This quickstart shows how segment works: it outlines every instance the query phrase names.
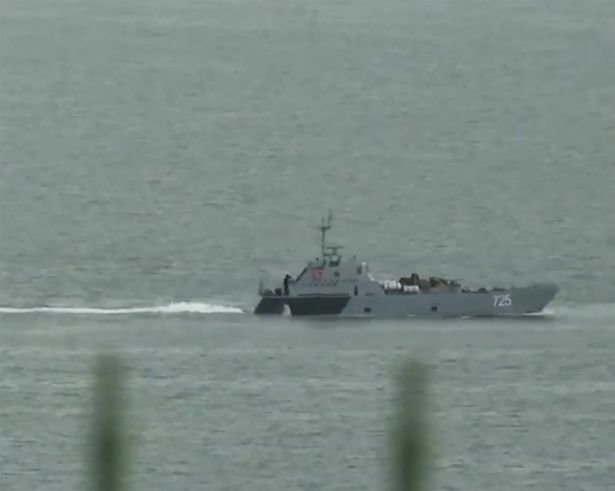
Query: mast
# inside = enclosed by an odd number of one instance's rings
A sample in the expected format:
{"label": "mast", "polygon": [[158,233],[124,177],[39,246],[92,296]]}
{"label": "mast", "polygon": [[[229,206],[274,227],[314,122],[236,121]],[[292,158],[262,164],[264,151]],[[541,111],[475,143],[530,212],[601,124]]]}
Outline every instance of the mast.
{"label": "mast", "polygon": [[321,235],[321,257],[324,259],[326,255],[326,243],[325,239],[326,237],[326,233],[331,227],[332,217],[332,213],[330,210],[328,217],[326,221],[322,218],[320,227]]}

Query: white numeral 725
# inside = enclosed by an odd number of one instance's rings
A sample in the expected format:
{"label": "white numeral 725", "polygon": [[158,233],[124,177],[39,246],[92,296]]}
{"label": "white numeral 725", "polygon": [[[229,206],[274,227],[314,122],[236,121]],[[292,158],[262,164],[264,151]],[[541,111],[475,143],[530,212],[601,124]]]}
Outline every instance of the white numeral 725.
{"label": "white numeral 725", "polygon": [[509,294],[505,294],[503,295],[495,295],[493,296],[494,300],[494,306],[497,307],[504,307],[512,305],[512,299],[511,299]]}

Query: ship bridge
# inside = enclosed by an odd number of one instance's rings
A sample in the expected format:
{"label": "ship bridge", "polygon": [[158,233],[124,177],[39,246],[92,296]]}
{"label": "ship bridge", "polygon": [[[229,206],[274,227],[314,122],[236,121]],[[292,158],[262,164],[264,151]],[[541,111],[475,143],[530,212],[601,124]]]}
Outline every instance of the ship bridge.
{"label": "ship bridge", "polygon": [[343,247],[338,244],[326,244],[326,233],[331,227],[331,215],[327,221],[323,221],[320,226],[321,236],[321,256],[307,262],[306,266],[296,279],[288,278],[288,288],[287,295],[358,295],[360,290],[365,292],[379,287],[370,273],[368,263],[360,260],[355,256],[344,260],[340,251]]}

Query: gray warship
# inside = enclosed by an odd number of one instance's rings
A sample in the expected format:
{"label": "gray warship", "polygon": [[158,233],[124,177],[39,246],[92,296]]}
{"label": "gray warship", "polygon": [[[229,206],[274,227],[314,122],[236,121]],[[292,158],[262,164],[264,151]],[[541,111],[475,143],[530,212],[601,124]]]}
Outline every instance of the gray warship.
{"label": "gray warship", "polygon": [[323,219],[319,227],[321,234],[321,255],[309,262],[295,279],[287,273],[279,287],[272,289],[265,289],[261,280],[259,287],[260,300],[254,310],[255,314],[281,315],[288,311],[294,316],[390,317],[428,316],[449,317],[479,317],[516,316],[540,313],[558,292],[558,287],[550,283],[536,283],[521,287],[501,288],[481,288],[474,290],[463,286],[457,281],[434,276],[422,278],[416,273],[394,280],[390,279],[378,280],[371,273],[368,263],[353,256],[345,261],[340,253],[342,246],[326,244],[326,233],[331,229],[332,217],[330,213],[328,219]]}

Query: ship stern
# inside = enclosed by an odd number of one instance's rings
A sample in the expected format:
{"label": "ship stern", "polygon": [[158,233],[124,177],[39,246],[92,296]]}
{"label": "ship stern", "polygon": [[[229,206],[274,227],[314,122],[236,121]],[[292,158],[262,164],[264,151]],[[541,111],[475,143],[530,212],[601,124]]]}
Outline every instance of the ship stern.
{"label": "ship stern", "polygon": [[283,297],[275,296],[263,296],[257,305],[254,310],[254,314],[259,315],[281,315],[284,313],[284,309],[286,302]]}

